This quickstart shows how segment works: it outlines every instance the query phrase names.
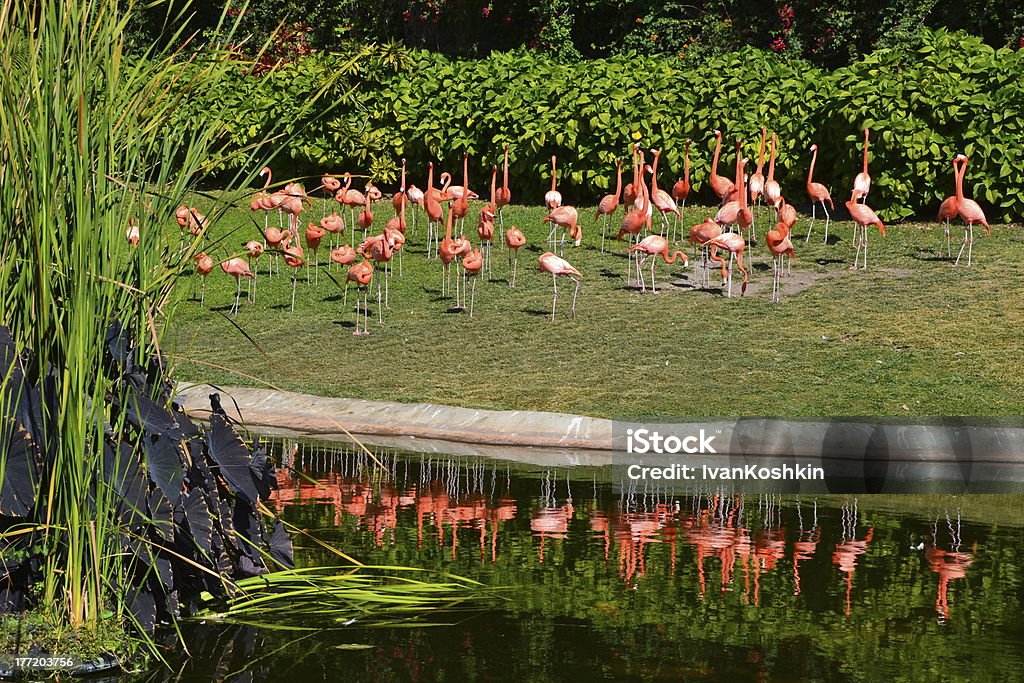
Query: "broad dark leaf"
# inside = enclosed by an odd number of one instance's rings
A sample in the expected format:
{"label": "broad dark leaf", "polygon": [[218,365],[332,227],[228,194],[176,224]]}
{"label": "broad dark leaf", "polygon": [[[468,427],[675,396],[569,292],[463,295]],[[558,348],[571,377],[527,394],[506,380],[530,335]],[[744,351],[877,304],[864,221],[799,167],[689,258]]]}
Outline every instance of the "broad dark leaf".
{"label": "broad dark leaf", "polygon": [[274,481],[274,469],[267,450],[266,446],[257,439],[254,443],[253,456],[250,465],[250,469],[260,497],[265,500],[269,497]]}
{"label": "broad dark leaf", "polygon": [[[145,477],[129,444],[122,441],[116,450],[108,441],[104,446],[104,469],[106,476],[106,482],[121,497],[120,514],[122,522],[131,526],[145,518],[148,506],[147,496],[148,488]],[[134,547],[138,542],[128,538],[127,544]]]}
{"label": "broad dark leaf", "polygon": [[0,515],[15,517],[27,517],[35,503],[40,474],[38,456],[31,437],[27,431],[19,425],[15,430],[10,439],[5,466],[3,472],[3,480],[0,484]]}
{"label": "broad dark leaf", "polygon": [[269,544],[272,557],[287,568],[294,568],[293,548],[291,538],[282,520],[279,518],[275,520],[275,526]]}
{"label": "broad dark leaf", "polygon": [[105,341],[107,351],[119,372],[131,371],[131,352],[132,342],[131,335],[118,319],[111,323],[107,331]]}
{"label": "broad dark leaf", "polygon": [[127,419],[135,426],[149,435],[166,435],[175,440],[183,440],[186,436],[178,425],[174,415],[171,411],[148,398],[140,389],[134,387],[124,407]]}
{"label": "broad dark leaf", "polygon": [[183,492],[182,488],[183,470],[177,442],[166,436],[159,436],[154,439],[143,438],[143,448],[146,458],[147,471],[151,479],[173,505],[178,505]]}
{"label": "broad dark leaf", "polygon": [[213,528],[213,521],[202,491],[198,489],[193,489],[183,499],[182,503],[185,518],[191,537],[202,551],[208,555],[213,556],[212,538]]}
{"label": "broad dark leaf", "polygon": [[173,538],[173,509],[167,498],[158,488],[153,488],[148,495],[148,507],[149,517],[152,521],[151,530],[162,540],[169,543]]}
{"label": "broad dark leaf", "polygon": [[220,415],[213,413],[210,417],[210,428],[207,434],[208,454],[217,466],[219,471],[233,491],[254,504],[259,498],[250,467],[251,457],[242,440]]}

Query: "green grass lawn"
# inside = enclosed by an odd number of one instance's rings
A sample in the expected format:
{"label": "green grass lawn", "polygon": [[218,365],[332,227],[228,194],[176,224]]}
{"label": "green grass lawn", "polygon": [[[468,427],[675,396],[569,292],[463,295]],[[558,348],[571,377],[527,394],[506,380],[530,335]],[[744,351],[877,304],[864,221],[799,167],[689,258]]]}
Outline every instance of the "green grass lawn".
{"label": "green grass lawn", "polygon": [[[270,360],[227,319],[236,284],[217,267],[207,280],[205,308],[193,297],[194,277],[181,279],[169,339],[177,379],[253,385],[250,375],[283,388],[323,395],[409,402],[423,401],[493,409],[530,409],[607,416],[1024,415],[1024,353],[1021,346],[1024,248],[1018,226],[998,226],[975,242],[973,266],[955,268],[935,254],[943,230],[935,224],[893,224],[886,239],[870,229],[869,271],[850,272],[852,223],[832,221],[829,245],[824,245],[820,219],[808,244],[802,242],[810,220],[803,215],[794,230],[797,256],[780,303],[770,303],[771,260],[762,242],[747,249],[753,260],[749,290],[741,297],[737,270],[731,300],[722,295],[720,274],[713,271],[710,290],[695,289],[693,268],[658,263],[658,295],[625,288],[625,243],[609,242],[610,253],[600,253],[601,233],[590,208],[581,212],[585,235],[581,248],[566,247],[565,257],[584,274],[575,320],[570,317],[572,282],[561,279],[558,316],[551,322],[551,277],[537,271],[537,256],[547,250],[543,208],[507,206],[504,223],[521,226],[529,242],[520,255],[518,287],[508,288],[506,253],[498,244],[493,249],[493,272],[477,281],[475,318],[440,297],[440,263],[425,258],[423,215],[416,230],[410,229],[402,276],[390,282],[390,304],[379,325],[374,290],[369,336],[353,336],[354,290],[344,307],[340,287],[345,270],[328,268],[328,249],[321,249],[320,285],[307,286],[301,274],[294,313],[289,311],[291,284],[288,275],[267,277],[267,255],[259,261],[258,301],[243,303],[235,321],[268,356]],[[258,235],[264,220],[247,209],[231,210],[211,228],[216,260]],[[686,228],[715,213],[710,207],[686,207]],[[375,208],[377,230],[394,213],[386,200]],[[324,206],[318,200],[305,216],[317,220]],[[757,226],[761,236],[770,221],[767,210]],[[954,252],[963,229],[953,226]],[[471,208],[473,242],[478,203]]]}

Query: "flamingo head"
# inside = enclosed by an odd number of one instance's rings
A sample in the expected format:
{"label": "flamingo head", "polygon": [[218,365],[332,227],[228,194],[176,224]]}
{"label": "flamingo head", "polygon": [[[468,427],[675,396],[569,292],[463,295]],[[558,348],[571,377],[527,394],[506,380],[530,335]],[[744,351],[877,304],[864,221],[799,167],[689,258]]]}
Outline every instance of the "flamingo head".
{"label": "flamingo head", "polygon": [[713,133],[715,137],[720,139],[722,136],[722,132],[718,129],[714,129]]}
{"label": "flamingo head", "polygon": [[817,144],[812,144],[810,148],[809,149],[810,152],[815,152],[819,149],[818,148]]}

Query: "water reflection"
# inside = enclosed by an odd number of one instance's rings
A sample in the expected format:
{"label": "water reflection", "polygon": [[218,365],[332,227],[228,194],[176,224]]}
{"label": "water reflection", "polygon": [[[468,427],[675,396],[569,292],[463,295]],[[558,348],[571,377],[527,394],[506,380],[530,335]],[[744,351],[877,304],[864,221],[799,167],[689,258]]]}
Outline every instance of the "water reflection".
{"label": "water reflection", "polygon": [[[727,490],[696,490],[685,496],[630,489],[595,469],[535,469],[506,463],[380,452],[374,460],[359,454],[305,448],[294,455],[295,473],[281,469],[272,503],[280,514],[366,563],[408,565],[457,574],[510,589],[501,605],[449,626],[430,629],[349,630],[320,635],[300,650],[315,666],[291,653],[281,663],[265,663],[268,679],[294,673],[317,680],[404,678],[410,680],[494,680],[756,678],[837,680],[902,678],[910,680],[972,679],[1011,680],[1024,668],[1024,594],[1019,549],[1024,540],[1024,514],[1007,523],[1008,501],[940,496],[786,498],[764,494],[743,496]],[[296,550],[301,564],[334,563],[334,557],[317,546]],[[373,648],[369,654],[334,649],[354,640]],[[974,520],[959,514],[965,501]]]}

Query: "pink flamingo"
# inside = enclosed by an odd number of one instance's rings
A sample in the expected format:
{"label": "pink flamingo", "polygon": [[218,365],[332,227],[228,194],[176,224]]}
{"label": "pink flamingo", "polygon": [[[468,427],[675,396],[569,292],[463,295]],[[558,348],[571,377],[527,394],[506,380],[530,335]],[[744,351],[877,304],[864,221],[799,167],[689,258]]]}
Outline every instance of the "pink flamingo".
{"label": "pink flamingo", "polygon": [[679,206],[679,210],[675,222],[677,226],[681,222],[686,201],[691,188],[689,150],[691,142],[690,139],[686,139],[684,151],[684,174],[682,179],[676,181],[672,189],[672,196]]}
{"label": "pink flamingo", "polygon": [[505,241],[509,251],[509,268],[510,272],[509,287],[514,289],[518,267],[519,253],[519,249],[526,244],[526,239],[524,234],[517,226],[513,225],[505,232]]}
{"label": "pink flamingo", "polygon": [[967,266],[971,265],[974,236],[974,224],[979,223],[985,227],[987,234],[991,237],[991,229],[979,204],[975,201],[964,197],[963,182],[969,162],[969,157],[960,154],[962,166],[957,182],[956,190],[957,208],[958,215],[967,225],[965,232],[964,243],[953,266],[957,266],[965,246],[968,248],[968,259]]}
{"label": "pink flamingo", "polygon": [[875,212],[864,203],[857,203],[855,190],[850,199],[845,204],[855,224],[855,233],[854,242],[856,246],[855,260],[850,270],[857,270],[858,257],[863,247],[863,261],[862,270],[866,270],[867,259],[868,237],[867,227],[874,225],[878,227],[882,236],[886,237],[886,228]]}
{"label": "pink flamingo", "polygon": [[498,210],[499,225],[504,229],[503,218],[503,208],[511,203],[511,193],[508,183],[509,146],[505,144],[504,149],[503,176],[503,182],[501,187],[497,191],[494,203]]}
{"label": "pink flamingo", "polygon": [[560,253],[564,248],[564,235],[561,240],[557,240],[556,231],[557,227],[565,228],[570,237],[574,240],[575,246],[580,246],[582,239],[582,226],[579,225],[577,210],[571,206],[558,206],[551,211],[543,220],[544,223],[550,222],[552,226],[548,239],[548,243],[553,246],[557,242]]}
{"label": "pink flamingo", "polygon": [[779,183],[774,178],[776,156],[777,136],[773,133],[771,141],[771,147],[769,163],[769,172],[765,182],[764,195],[768,204],[778,209],[783,200]]}
{"label": "pink flamingo", "polygon": [[583,277],[581,273],[565,260],[550,252],[546,252],[538,258],[539,271],[551,273],[554,291],[552,311],[552,320],[554,322],[557,302],[557,276],[567,276],[575,282],[572,310],[573,319],[576,314],[576,301],[580,283],[579,278]]}
{"label": "pink flamingo", "polygon": [[826,215],[826,224],[824,241],[827,242],[830,217],[826,203],[834,209],[834,203],[826,187],[822,183],[813,182],[813,173],[817,157],[818,149],[817,144],[812,144],[810,150],[812,153],[812,158],[808,174],[806,185],[807,191],[812,203],[812,219],[811,224],[805,237],[805,243],[808,241],[816,218],[816,208],[817,204],[821,204]]}
{"label": "pink flamingo", "polygon": [[661,153],[660,149],[650,150],[654,158],[652,170],[651,185],[651,201],[655,207],[659,210],[665,229],[670,227],[665,214],[672,213],[677,220],[679,216],[680,211],[671,195],[667,191],[657,188],[657,171]]}
{"label": "pink flamingo", "polygon": [[213,259],[207,253],[203,252],[194,256],[196,272],[202,279],[202,291],[200,301],[202,307],[205,303],[205,288],[207,276],[212,272],[214,265]]}
{"label": "pink flamingo", "polygon": [[[951,243],[949,225],[950,221],[958,216],[957,207],[957,199],[954,191],[954,195],[948,196],[941,204],[938,211],[937,222],[944,222],[944,233],[946,241],[947,256],[951,258]],[[960,170],[958,165],[961,161],[963,155],[957,155],[952,162],[954,173],[954,188],[959,180],[959,174]],[[941,240],[940,245],[937,255],[941,258],[942,254]]]}
{"label": "pink flamingo", "polygon": [[363,260],[350,267],[346,275],[344,303],[347,305],[348,284],[354,282],[363,295],[362,307],[364,315],[364,330],[360,331],[358,323],[359,319],[360,301],[357,292],[357,302],[355,320],[355,330],[352,335],[358,336],[370,334],[368,330],[368,302],[367,295],[368,287],[372,279],[374,271],[373,265],[369,261]]}
{"label": "pink flamingo", "polygon": [[601,251],[604,253],[607,228],[611,216],[617,209],[619,205],[619,200],[622,190],[622,167],[621,160],[616,159],[615,163],[616,167],[616,188],[614,194],[605,195],[599,202],[596,210],[595,219],[604,216],[604,221],[602,229],[602,242]]}
{"label": "pink flamingo", "polygon": [[551,187],[550,191],[546,193],[544,199],[546,207],[550,210],[560,207],[562,203],[562,197],[556,188],[556,156],[552,154],[551,161]]}
{"label": "pink flamingo", "polygon": [[720,199],[724,203],[729,200],[735,189],[734,183],[726,178],[718,175],[717,171],[722,143],[722,131],[715,129],[714,134],[716,141],[716,145],[709,177],[709,183],[713,191]]}
{"label": "pink flamingo", "polygon": [[221,263],[221,269],[227,274],[233,276],[236,280],[236,294],[230,315],[234,316],[237,315],[241,289],[241,277],[254,278],[253,274],[246,260],[242,258],[235,257]]}
{"label": "pink flamingo", "polygon": [[[732,276],[731,260],[734,256],[737,264],[743,275],[741,294],[745,294],[748,281],[748,273],[743,264],[743,254],[745,250],[746,244],[741,234],[735,233],[724,233],[710,240],[707,244],[711,251],[711,259],[720,263],[723,280],[728,282],[728,290],[727,297],[731,298]],[[719,248],[730,252],[730,259],[727,260],[716,253]],[[727,274],[727,261],[729,265]]]}
{"label": "pink flamingo", "polygon": [[868,169],[869,137],[869,128],[865,127],[864,132],[863,155],[863,167],[861,172],[855,177],[854,184],[854,194],[858,200],[865,201],[871,185],[871,178]]}
{"label": "pink flamingo", "polygon": [[659,254],[667,264],[674,264],[681,255],[683,262],[683,266],[687,265],[688,259],[683,251],[677,250],[669,257],[669,242],[665,237],[655,234],[647,236],[637,244],[629,248],[631,252],[636,251],[644,254],[637,270],[640,280],[642,291],[646,291],[641,267],[646,259],[651,257],[651,282],[652,294],[656,294],[654,275],[655,267]]}
{"label": "pink flamingo", "polygon": [[252,287],[249,293],[249,301],[255,302],[258,271],[258,260],[265,251],[265,247],[263,243],[255,240],[251,240],[242,245],[246,253],[250,268],[253,272]]}

